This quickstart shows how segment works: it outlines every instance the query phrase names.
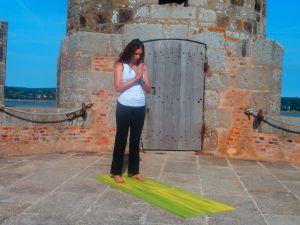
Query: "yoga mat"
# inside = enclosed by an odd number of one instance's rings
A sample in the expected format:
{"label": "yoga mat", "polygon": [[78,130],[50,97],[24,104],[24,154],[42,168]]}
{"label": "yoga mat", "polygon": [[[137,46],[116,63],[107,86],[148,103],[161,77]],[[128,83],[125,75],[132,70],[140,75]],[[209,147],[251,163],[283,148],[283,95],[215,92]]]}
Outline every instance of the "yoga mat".
{"label": "yoga mat", "polygon": [[125,183],[121,184],[117,184],[109,175],[100,175],[93,177],[98,181],[104,182],[114,188],[119,189],[150,203],[168,211],[182,217],[187,218],[196,216],[200,216],[227,211],[234,210],[235,208],[200,196],[193,193],[187,192],[179,188],[164,184],[158,182],[152,179],[147,178],[147,181],[139,181],[133,178],[127,176],[123,176]]}

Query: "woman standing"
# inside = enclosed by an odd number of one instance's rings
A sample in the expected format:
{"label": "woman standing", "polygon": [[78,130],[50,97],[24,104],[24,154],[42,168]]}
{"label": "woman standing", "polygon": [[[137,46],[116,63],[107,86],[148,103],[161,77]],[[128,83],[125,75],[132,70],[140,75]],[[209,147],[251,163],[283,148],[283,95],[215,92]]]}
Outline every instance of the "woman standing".
{"label": "woman standing", "polygon": [[118,98],[116,110],[116,122],[117,128],[114,147],[112,164],[111,167],[111,174],[116,183],[124,183],[122,176],[123,159],[129,130],[130,128],[129,149],[128,175],[142,181],[146,179],[139,173],[139,153],[140,139],[144,122],[145,114],[146,97],[145,94],[150,92],[151,88],[146,65],[143,63],[145,54],[143,43],[138,39],[134,39],[127,45],[121,54],[115,65],[114,72],[114,83],[116,90],[121,93]]}

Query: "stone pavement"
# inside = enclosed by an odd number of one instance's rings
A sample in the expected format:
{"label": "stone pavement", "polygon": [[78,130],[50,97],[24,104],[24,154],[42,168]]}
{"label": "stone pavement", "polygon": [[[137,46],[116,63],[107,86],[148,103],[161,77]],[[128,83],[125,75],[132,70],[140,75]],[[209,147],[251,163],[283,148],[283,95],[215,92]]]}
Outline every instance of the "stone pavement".
{"label": "stone pavement", "polygon": [[119,225],[136,225],[140,224],[151,225],[179,224],[194,225],[300,225],[300,165],[285,163],[270,163],[253,161],[233,160],[204,156],[197,156],[192,152],[147,152],[142,154],[141,171],[144,175],[204,196],[237,207],[235,211],[216,214],[208,216],[183,219],[118,190],[113,189],[92,179],[93,175],[107,174],[110,168],[111,156],[107,155],[82,154],[74,153],[16,157],[0,158],[0,223],[4,225]]}

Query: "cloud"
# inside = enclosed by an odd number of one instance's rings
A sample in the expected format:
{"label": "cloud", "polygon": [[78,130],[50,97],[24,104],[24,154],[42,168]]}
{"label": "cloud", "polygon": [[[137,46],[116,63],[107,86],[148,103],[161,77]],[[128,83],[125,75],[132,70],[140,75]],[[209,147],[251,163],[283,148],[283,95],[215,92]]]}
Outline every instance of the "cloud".
{"label": "cloud", "polygon": [[25,12],[39,27],[43,28],[44,26],[44,25],[40,19],[26,6],[22,0],[16,0],[16,1]]}

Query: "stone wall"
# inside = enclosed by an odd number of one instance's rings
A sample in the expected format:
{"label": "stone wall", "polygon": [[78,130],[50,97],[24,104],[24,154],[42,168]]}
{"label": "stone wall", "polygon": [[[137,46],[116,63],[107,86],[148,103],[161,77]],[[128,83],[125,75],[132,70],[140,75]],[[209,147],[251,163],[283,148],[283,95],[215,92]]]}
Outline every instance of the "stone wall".
{"label": "stone wall", "polygon": [[106,33],[123,33],[125,24],[149,23],[156,24],[183,24],[191,27],[196,27],[200,30],[209,27],[213,29],[226,31],[228,37],[237,38],[242,32],[245,36],[250,35],[265,37],[266,5],[265,0],[197,0],[188,0],[189,7],[183,7],[183,4],[179,6],[173,2],[173,4],[159,5],[159,0],[137,0],[133,1],[127,0],[103,0],[85,1],[69,0],[68,5],[68,35],[77,31],[82,31]]}
{"label": "stone wall", "polygon": [[4,96],[5,75],[6,71],[6,61],[7,43],[7,32],[8,26],[7,22],[1,22],[0,20],[0,105],[3,104]]}

